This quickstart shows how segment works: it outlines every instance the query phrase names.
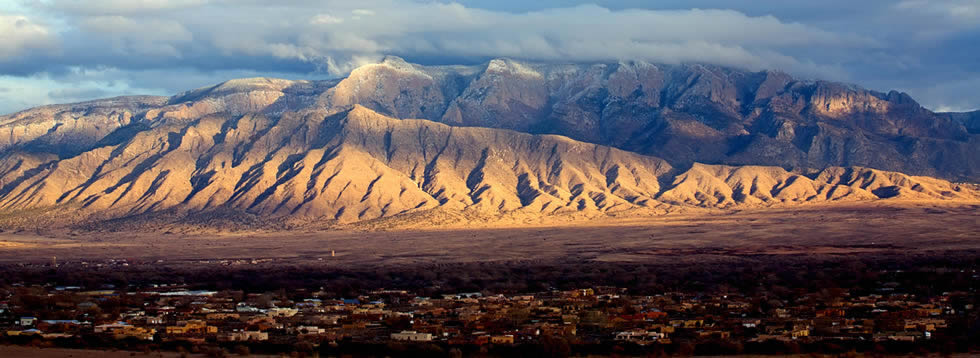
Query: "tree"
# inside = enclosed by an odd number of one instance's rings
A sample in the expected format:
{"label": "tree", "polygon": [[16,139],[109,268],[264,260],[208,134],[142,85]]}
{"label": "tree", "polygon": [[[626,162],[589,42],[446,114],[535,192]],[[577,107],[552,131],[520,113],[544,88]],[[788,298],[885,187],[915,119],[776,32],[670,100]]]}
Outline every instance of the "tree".
{"label": "tree", "polygon": [[250,355],[250,351],[248,347],[244,345],[236,345],[233,349],[234,353],[240,356],[248,356]]}

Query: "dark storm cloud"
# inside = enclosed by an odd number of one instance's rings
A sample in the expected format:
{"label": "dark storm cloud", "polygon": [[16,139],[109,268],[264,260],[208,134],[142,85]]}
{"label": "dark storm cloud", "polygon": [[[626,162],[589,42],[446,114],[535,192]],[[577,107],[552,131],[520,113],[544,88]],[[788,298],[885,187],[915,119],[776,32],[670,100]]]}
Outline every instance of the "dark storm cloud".
{"label": "dark storm cloud", "polygon": [[[978,2],[970,0],[928,1],[825,1],[821,2],[749,1],[597,1],[586,3],[551,0],[535,1],[483,0],[452,3],[385,0],[349,1],[311,1],[151,0],[50,0],[24,3],[22,13],[0,13],[0,33],[10,33],[13,40],[0,43],[0,75],[31,78],[39,76],[64,83],[89,81],[89,86],[165,94],[207,84],[194,81],[214,81],[231,74],[276,74],[292,77],[339,76],[353,68],[391,53],[425,63],[475,62],[498,56],[541,61],[611,61],[635,59],[669,63],[704,62],[750,69],[776,68],[802,76],[848,81],[880,89],[899,88],[925,98],[925,104],[934,107],[980,107],[980,99],[968,99],[955,91],[980,72],[977,56]],[[174,80],[172,76],[183,76],[188,80]]]}

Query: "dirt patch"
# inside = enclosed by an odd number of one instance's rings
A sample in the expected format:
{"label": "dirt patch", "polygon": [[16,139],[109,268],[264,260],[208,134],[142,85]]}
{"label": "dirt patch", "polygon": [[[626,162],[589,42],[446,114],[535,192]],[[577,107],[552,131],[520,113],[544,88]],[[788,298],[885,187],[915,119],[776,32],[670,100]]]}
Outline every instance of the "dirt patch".
{"label": "dirt patch", "polygon": [[[383,266],[459,262],[588,260],[601,261],[649,262],[701,255],[731,257],[770,255],[846,255],[875,252],[913,252],[919,250],[971,250],[980,248],[980,224],[975,206],[944,206],[898,203],[755,210],[736,212],[611,219],[539,226],[382,231],[335,230],[329,231],[298,231],[278,233],[195,234],[105,233],[47,233],[39,235],[0,234],[0,242],[10,244],[0,247],[0,263],[49,262],[54,255],[62,262],[86,260],[127,260],[131,262],[150,262],[195,264],[203,260],[269,260],[293,263],[313,263],[327,267],[342,267],[354,265]],[[936,210],[945,211],[943,215],[932,214]]]}

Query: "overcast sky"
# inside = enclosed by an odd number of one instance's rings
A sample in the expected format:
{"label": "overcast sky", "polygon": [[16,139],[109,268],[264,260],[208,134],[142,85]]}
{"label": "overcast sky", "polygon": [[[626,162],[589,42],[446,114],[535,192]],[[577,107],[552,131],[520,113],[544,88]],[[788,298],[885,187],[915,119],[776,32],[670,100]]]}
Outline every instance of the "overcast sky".
{"label": "overcast sky", "polygon": [[612,61],[637,59],[661,63],[704,62],[756,70],[781,69],[799,77],[845,81],[873,89],[907,91],[929,109],[962,111],[980,108],[980,0],[846,0],[797,1],[779,0],[621,0],[617,1],[531,0],[464,0],[457,2],[390,0],[327,1],[298,0],[0,0],[0,114],[43,104],[69,102],[127,94],[168,95],[238,77],[327,78],[343,75],[351,69],[391,53],[422,64],[479,63],[495,57],[564,62]]}

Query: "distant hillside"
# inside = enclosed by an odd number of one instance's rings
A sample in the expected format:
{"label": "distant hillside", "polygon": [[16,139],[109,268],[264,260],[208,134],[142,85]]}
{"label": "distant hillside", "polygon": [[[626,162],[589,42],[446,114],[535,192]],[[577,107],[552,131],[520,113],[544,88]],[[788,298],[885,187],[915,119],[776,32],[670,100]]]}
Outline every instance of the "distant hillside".
{"label": "distant hillside", "polygon": [[409,64],[397,58],[387,58],[383,63],[360,67],[336,85],[324,91],[317,103],[329,108],[360,104],[395,118],[422,118],[459,126],[504,128],[533,133],[562,134],[574,139],[660,157],[677,166],[687,166],[694,162],[740,165],[770,165],[788,168],[824,168],[830,166],[860,166],[961,180],[980,181],[980,136],[969,133],[962,123],[924,109],[909,96],[898,92],[881,93],[834,82],[796,80],[786,74],[772,71],[750,72],[708,65],[657,65],[640,62],[574,65],[534,64],[502,59],[480,66],[427,67]]}
{"label": "distant hillside", "polygon": [[320,108],[330,112],[349,110],[356,103],[393,118],[431,120],[455,126],[500,128],[535,134],[554,134],[662,158],[675,166],[686,167],[696,162],[735,165],[767,165],[804,170],[840,166],[859,166],[980,183],[980,143],[976,113],[937,114],[924,109],[903,92],[880,93],[833,82],[797,80],[779,71],[752,72],[707,65],[660,65],[638,62],[564,65],[527,63],[503,59],[476,66],[418,66],[392,56],[380,63],[357,68],[347,78],[331,81],[293,81],[265,78],[239,79],[165,98],[154,97],[121,98],[72,105],[46,106],[0,118],[0,149],[72,155],[92,145],[114,129],[134,122],[146,125],[162,119],[193,120],[214,112],[232,115],[260,113],[273,117],[286,113]]}
{"label": "distant hillside", "polygon": [[591,217],[618,212],[657,214],[679,207],[749,207],[810,202],[864,200],[887,198],[972,201],[980,198],[973,186],[953,184],[942,180],[862,168],[831,168],[809,175],[788,172],[780,167],[697,165],[679,172],[664,160],[558,136],[528,134],[499,129],[454,127],[425,120],[397,120],[357,105],[352,110],[329,114],[322,110],[285,114],[274,120],[262,114],[228,115],[210,114],[191,121],[166,121],[145,130],[117,129],[113,143],[97,147],[68,158],[30,156],[26,154],[6,155],[0,164],[3,189],[0,193],[0,210],[13,214],[30,210],[33,216],[72,210],[74,220],[123,218],[162,211],[197,217],[231,212],[323,225],[389,217],[439,208],[486,217],[503,214],[536,216],[574,213]]}
{"label": "distant hillside", "polygon": [[496,59],[483,66],[423,67],[388,57],[384,62],[359,68],[346,78],[333,81],[295,81],[263,78],[239,79],[169,97],[123,97],[74,104],[45,106],[0,117],[0,227],[89,223],[160,215],[198,222],[236,221],[322,226],[425,213],[433,209],[452,214],[451,219],[564,215],[592,217],[617,213],[658,214],[686,208],[735,208],[833,201],[894,199],[979,201],[975,185],[951,183],[928,175],[976,182],[978,170],[976,113],[938,114],[925,110],[906,95],[895,92],[884,94],[828,82],[801,82],[777,72],[753,73],[700,65],[663,66],[641,63],[578,65],[541,65]]}

